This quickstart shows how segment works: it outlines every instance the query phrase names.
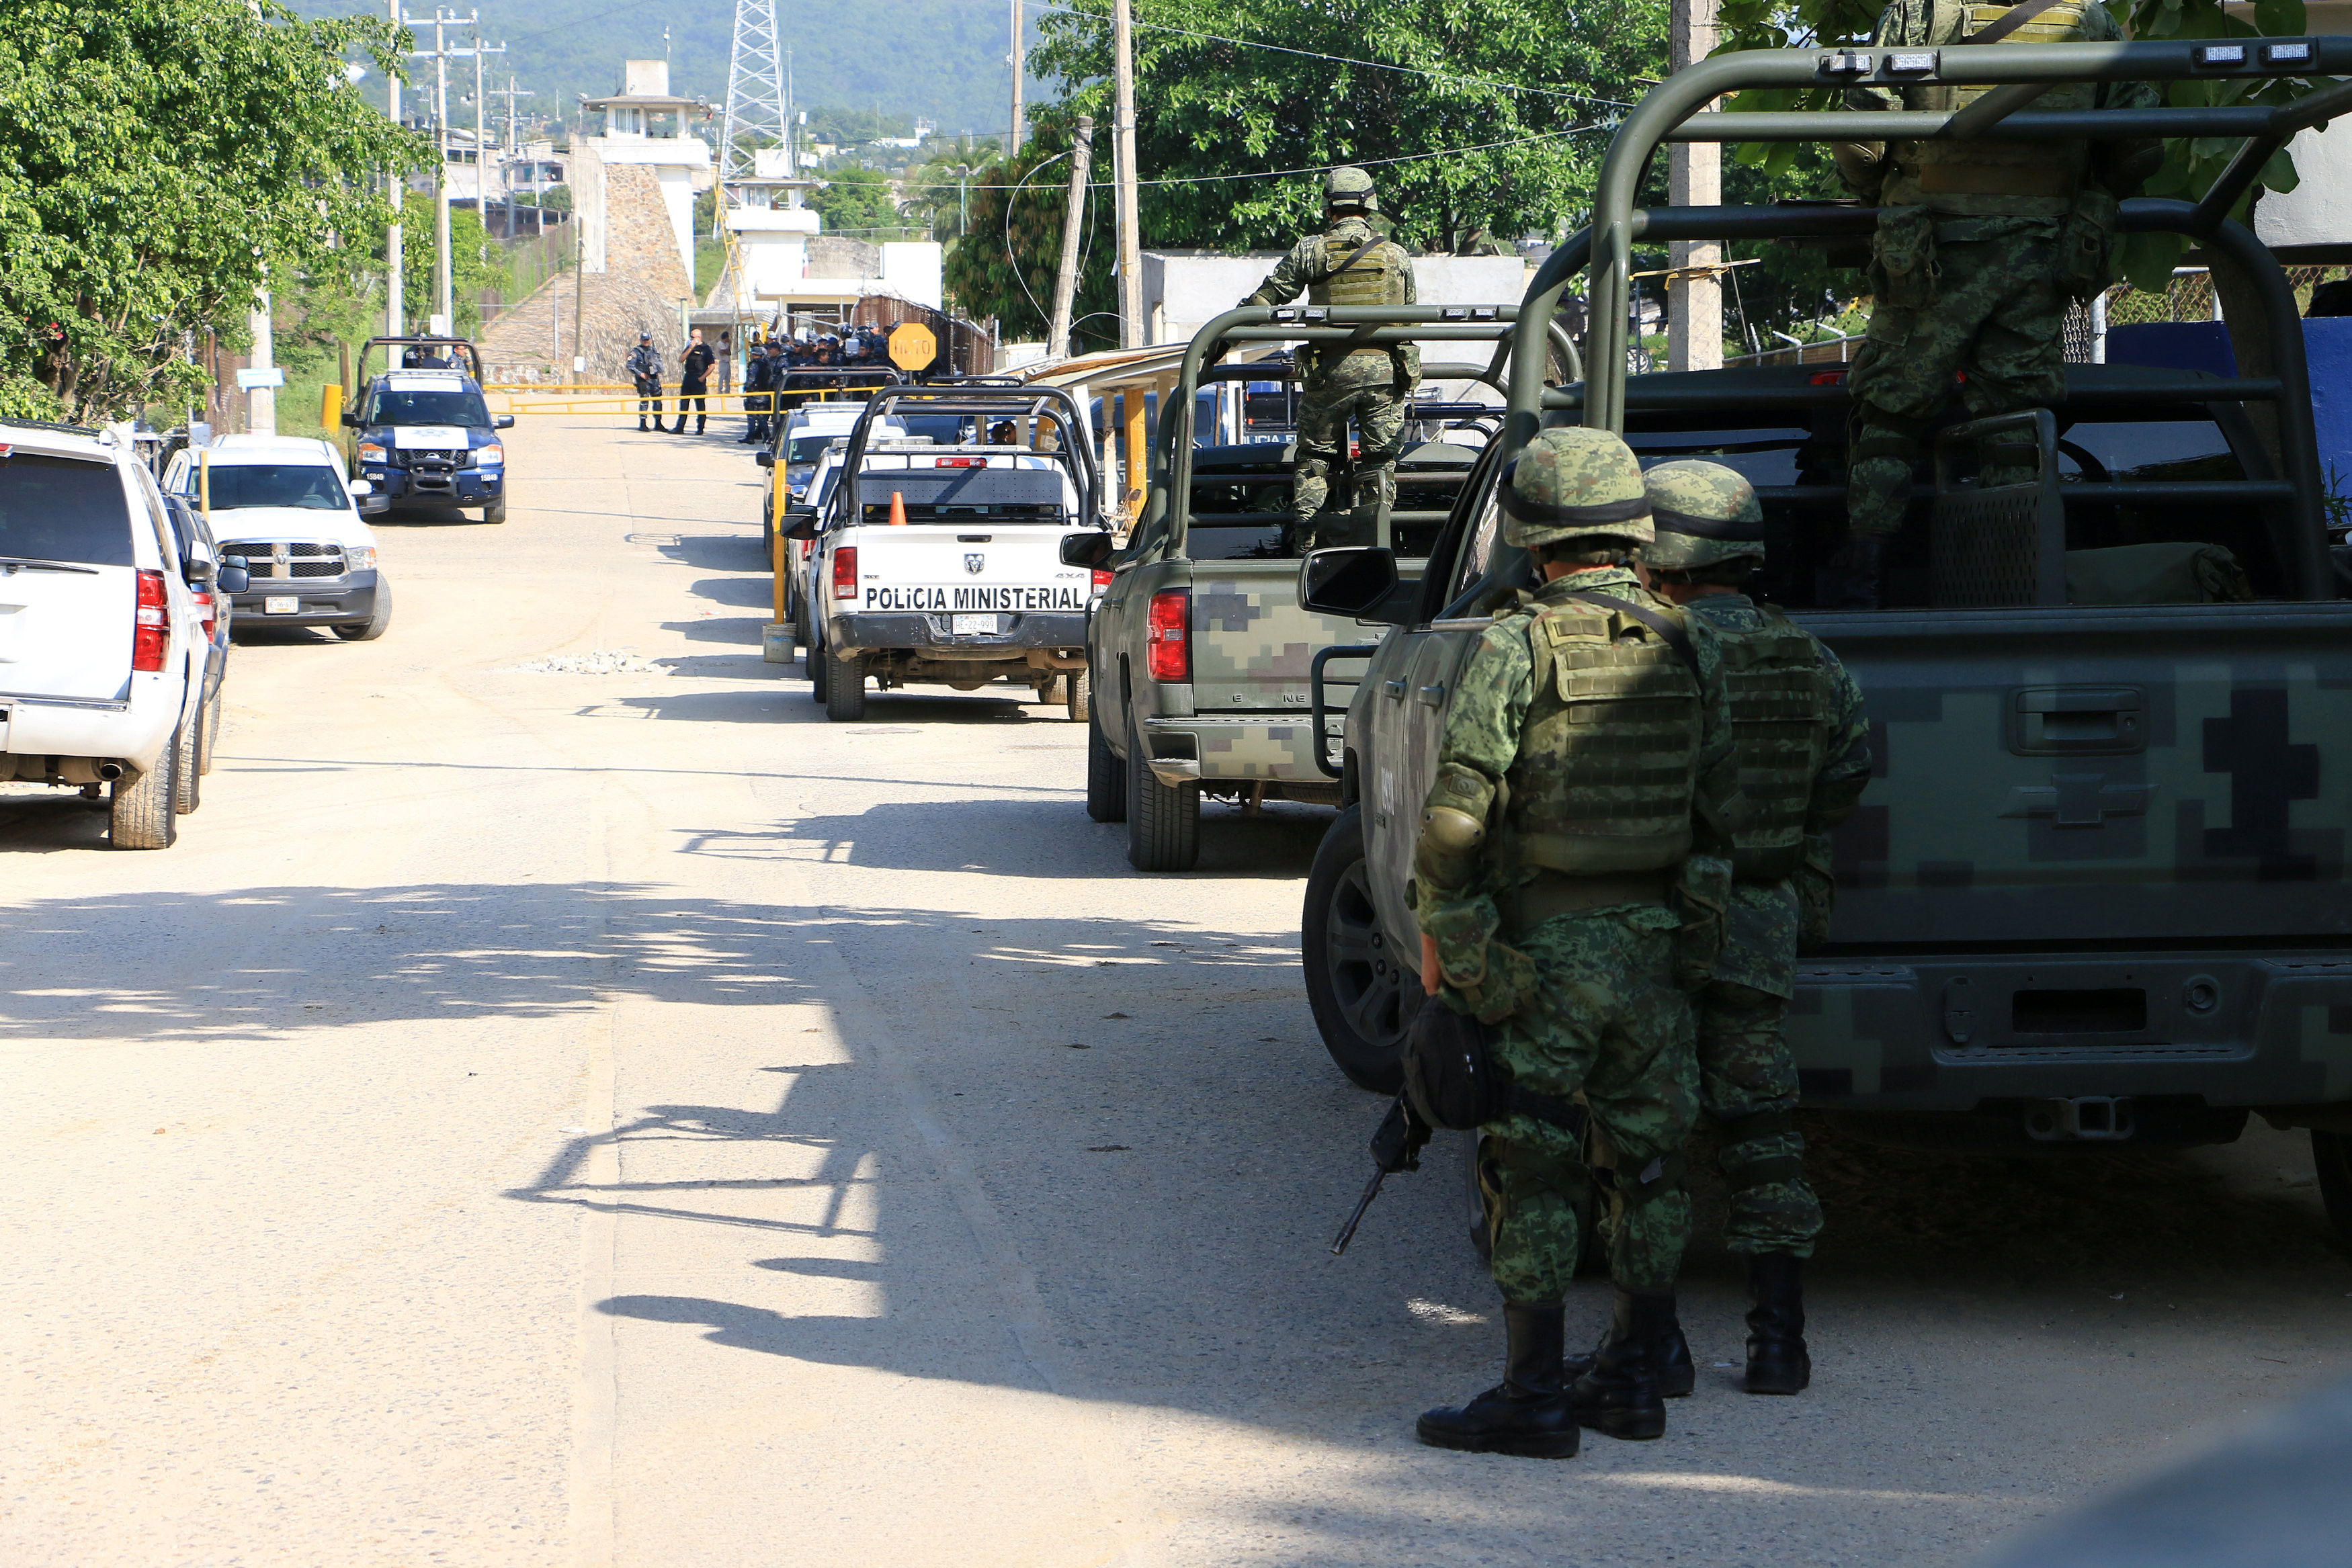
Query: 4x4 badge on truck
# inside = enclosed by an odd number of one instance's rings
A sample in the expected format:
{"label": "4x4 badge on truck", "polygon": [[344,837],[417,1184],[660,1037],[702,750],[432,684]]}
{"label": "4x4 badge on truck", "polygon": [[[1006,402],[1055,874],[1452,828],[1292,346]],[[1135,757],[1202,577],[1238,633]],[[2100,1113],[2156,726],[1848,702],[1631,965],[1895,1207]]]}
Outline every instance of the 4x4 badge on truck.
{"label": "4x4 badge on truck", "polygon": [[982,571],[984,564],[984,556],[980,553],[968,553],[963,558],[964,567],[968,574],[978,575]]}

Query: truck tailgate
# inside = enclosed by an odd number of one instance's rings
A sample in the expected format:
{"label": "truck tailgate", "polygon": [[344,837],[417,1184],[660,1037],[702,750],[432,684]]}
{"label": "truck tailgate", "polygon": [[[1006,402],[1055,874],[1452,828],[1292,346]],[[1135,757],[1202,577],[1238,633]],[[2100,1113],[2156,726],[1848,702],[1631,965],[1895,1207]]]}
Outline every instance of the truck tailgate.
{"label": "truck tailgate", "polygon": [[1840,888],[1833,937],[1846,951],[2011,949],[2040,944],[2179,946],[2222,940],[2321,939],[2352,934],[2352,903],[2343,895],[2346,837],[2352,815],[2340,738],[2352,732],[2352,602],[1939,612],[1893,617],[1800,616],[1853,667],[1866,697],[1876,772],[1900,788],[1874,787],[1835,841]]}
{"label": "truck tailgate", "polygon": [[856,548],[857,597],[841,607],[859,613],[914,612],[954,613],[1085,612],[1091,587],[1091,572],[1060,563],[1058,540],[1069,530],[1058,525],[1013,525],[977,519],[972,525],[912,524],[903,527],[862,526],[843,535],[834,548]]}

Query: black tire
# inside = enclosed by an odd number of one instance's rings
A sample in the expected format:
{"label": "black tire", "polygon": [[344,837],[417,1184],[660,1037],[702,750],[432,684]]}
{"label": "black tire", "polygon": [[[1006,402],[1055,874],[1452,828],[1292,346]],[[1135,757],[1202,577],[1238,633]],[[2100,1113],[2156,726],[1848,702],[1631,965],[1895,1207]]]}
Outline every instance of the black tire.
{"label": "black tire", "polygon": [[1191,871],[1197,862],[1201,793],[1197,780],[1172,788],[1160,782],[1151,768],[1130,716],[1129,732],[1126,802],[1129,862],[1135,869],[1151,873]]}
{"label": "black tire", "polygon": [[827,650],[824,655],[825,709],[828,720],[839,722],[860,720],[866,716],[866,677],[863,660],[857,657],[840,658]]}
{"label": "black tire", "polygon": [[1035,701],[1043,705],[1049,705],[1063,699],[1060,689],[1063,676],[1057,673],[1050,675],[1044,681],[1035,685],[1034,688],[1036,694]]}
{"label": "black tire", "polygon": [[1066,673],[1065,698],[1067,716],[1072,722],[1089,722],[1091,708],[1091,672],[1087,667]]}
{"label": "black tire", "polygon": [[481,520],[486,524],[503,525],[508,519],[508,499],[502,493],[499,497],[484,506]]}
{"label": "black tire", "polygon": [[202,738],[198,757],[199,772],[208,775],[213,769],[215,754],[223,716],[223,695],[226,674],[225,668],[221,682],[216,684],[206,708],[202,728]]}
{"label": "black tire", "polygon": [[2352,1135],[2315,1130],[2310,1134],[2317,1176],[2317,1183],[2335,1239],[2339,1247],[2352,1251]]}
{"label": "black tire", "polygon": [[825,653],[821,644],[813,636],[806,644],[806,667],[810,682],[812,700],[821,705],[827,701],[827,673]]}
{"label": "black tire", "polygon": [[174,741],[173,774],[174,778],[173,807],[176,815],[193,814],[201,804],[201,760],[206,705],[200,703],[184,719]]}
{"label": "black tire", "polygon": [[1097,717],[1088,717],[1088,738],[1087,760],[1087,811],[1091,820],[1107,824],[1125,821],[1127,806],[1126,763],[1112,750]]}
{"label": "black tire", "polygon": [[181,749],[182,737],[176,731],[159,757],[156,767],[136,780],[118,779],[110,787],[110,845],[115,850],[151,850],[169,848],[176,840],[176,764]]}
{"label": "black tire", "polygon": [[380,579],[376,586],[373,613],[367,622],[338,624],[332,628],[336,637],[346,641],[362,642],[376,640],[384,634],[391,622],[393,612],[393,596],[388,582]]}
{"label": "black tire", "polygon": [[1391,941],[1381,928],[1370,888],[1360,805],[1350,805],[1339,815],[1318,847],[1307,884],[1302,921],[1302,956],[1308,1003],[1327,1051],[1349,1081],[1375,1093],[1394,1094],[1402,1084],[1402,1061],[1407,1028],[1421,1001],[1417,956],[1392,950]]}

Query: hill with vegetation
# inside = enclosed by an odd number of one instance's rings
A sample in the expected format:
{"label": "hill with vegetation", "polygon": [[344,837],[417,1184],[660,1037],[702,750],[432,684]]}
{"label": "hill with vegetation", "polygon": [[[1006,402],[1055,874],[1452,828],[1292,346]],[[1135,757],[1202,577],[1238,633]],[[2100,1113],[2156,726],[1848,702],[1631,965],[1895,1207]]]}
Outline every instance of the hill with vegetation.
{"label": "hill with vegetation", "polygon": [[[797,107],[810,110],[814,126],[821,110],[878,112],[885,125],[930,119],[945,132],[1002,133],[1008,120],[1007,6],[966,0],[778,0]],[[489,75],[502,87],[509,73],[535,96],[519,104],[525,112],[573,119],[579,95],[604,96],[618,89],[624,59],[663,57],[667,27],[672,91],[724,107],[734,13],[733,0],[676,0],[658,5],[603,0],[468,0],[467,10],[478,4],[486,42],[506,44],[509,52],[488,61]],[[313,17],[385,10],[360,0],[289,0],[296,14]],[[472,112],[457,106],[460,78],[471,92],[471,62],[451,62],[452,120],[467,124]],[[431,61],[412,62],[412,80],[430,79]],[[420,45],[430,46],[430,26],[420,29]],[[411,5],[410,15],[430,15],[427,7]]]}

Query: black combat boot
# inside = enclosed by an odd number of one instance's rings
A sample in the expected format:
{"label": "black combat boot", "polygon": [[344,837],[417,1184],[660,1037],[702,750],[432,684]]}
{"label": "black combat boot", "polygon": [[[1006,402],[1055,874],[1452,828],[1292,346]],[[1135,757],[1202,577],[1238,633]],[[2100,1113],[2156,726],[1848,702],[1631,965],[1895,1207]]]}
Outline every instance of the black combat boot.
{"label": "black combat boot", "polygon": [[1579,1452],[1580,1432],[1567,1395],[1563,1372],[1564,1310],[1561,1306],[1521,1307],[1506,1305],[1507,1362],[1505,1382],[1474,1397],[1465,1406],[1434,1408],[1419,1417],[1416,1433],[1424,1444],[1452,1449],[1537,1458],[1569,1458]]}
{"label": "black combat boot", "polygon": [[1664,1435],[1665,1417],[1658,1375],[1658,1349],[1675,1313],[1673,1291],[1633,1291],[1618,1288],[1612,1332],[1594,1357],[1594,1367],[1573,1384],[1568,1396],[1580,1424],[1622,1439],[1654,1439]]}
{"label": "black combat boot", "polygon": [[1769,1251],[1751,1255],[1748,1262],[1751,1307],[1746,1318],[1750,1331],[1747,1343],[1746,1388],[1750,1394],[1795,1395],[1809,1386],[1811,1364],[1803,1335],[1805,1321],[1801,1295],[1801,1259],[1788,1251]]}
{"label": "black combat boot", "polygon": [[1886,536],[1872,533],[1853,533],[1822,568],[1816,591],[1821,609],[1875,611],[1882,607],[1882,575],[1888,541]]}
{"label": "black combat boot", "polygon": [[[1695,1392],[1695,1367],[1687,1342],[1675,1312],[1670,1307],[1656,1350],[1657,1382],[1661,1396],[1668,1398],[1686,1397]],[[1570,1384],[1592,1372],[1611,1335],[1605,1331],[1594,1352],[1567,1358],[1564,1370]]]}

